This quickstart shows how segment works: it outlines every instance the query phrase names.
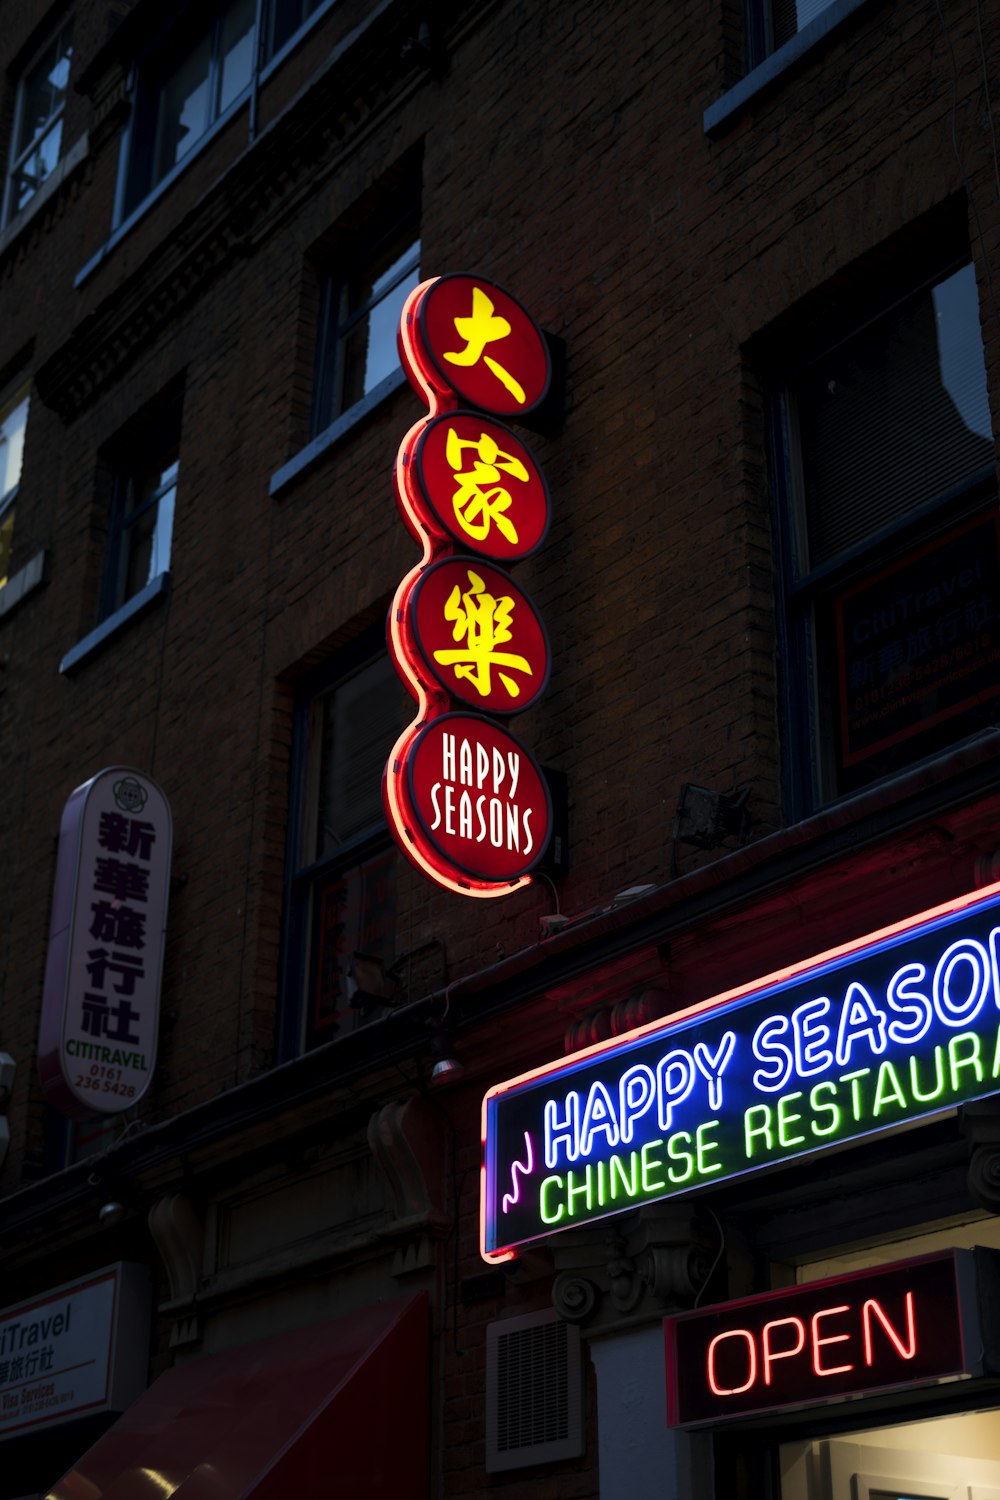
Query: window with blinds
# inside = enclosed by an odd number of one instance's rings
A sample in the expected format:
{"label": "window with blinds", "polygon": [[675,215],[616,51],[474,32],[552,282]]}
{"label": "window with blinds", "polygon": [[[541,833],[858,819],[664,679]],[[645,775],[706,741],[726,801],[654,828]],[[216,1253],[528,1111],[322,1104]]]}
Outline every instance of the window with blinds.
{"label": "window with blinds", "polygon": [[778,427],[779,487],[784,493],[784,541],[788,679],[785,691],[792,729],[796,810],[801,813],[865,786],[1000,720],[1000,577],[994,447],[974,268],[966,263],[922,285],[798,368],[785,384]]}

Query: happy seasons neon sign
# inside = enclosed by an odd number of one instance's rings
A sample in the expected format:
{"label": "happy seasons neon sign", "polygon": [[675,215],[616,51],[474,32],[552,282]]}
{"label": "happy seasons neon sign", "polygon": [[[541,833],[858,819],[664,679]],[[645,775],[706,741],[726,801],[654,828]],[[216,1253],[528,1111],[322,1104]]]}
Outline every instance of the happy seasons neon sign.
{"label": "happy seasons neon sign", "polygon": [[507,1260],[519,1245],[620,1211],[814,1154],[991,1094],[1000,1089],[1000,882],[711,1000],[623,1037],[496,1086],[484,1097],[481,1251],[486,1260]]}
{"label": "happy seasons neon sign", "polygon": [[525,746],[492,718],[522,711],[538,700],[549,679],[549,646],[544,626],[531,601],[497,563],[513,562],[537,550],[548,529],[549,499],[543,475],[520,439],[492,416],[527,416],[547,395],[552,367],[545,337],[521,305],[486,278],[452,275],[428,280],[410,292],[400,317],[399,346],[402,365],[430,412],[407,433],[396,456],[395,489],[402,516],[424,555],[399,585],[389,614],[389,647],[395,666],[419,705],[417,715],[392,748],[382,784],[387,821],[402,851],[422,872],[449,891],[479,897],[501,896],[525,884],[551,833],[551,802],[543,774]]}

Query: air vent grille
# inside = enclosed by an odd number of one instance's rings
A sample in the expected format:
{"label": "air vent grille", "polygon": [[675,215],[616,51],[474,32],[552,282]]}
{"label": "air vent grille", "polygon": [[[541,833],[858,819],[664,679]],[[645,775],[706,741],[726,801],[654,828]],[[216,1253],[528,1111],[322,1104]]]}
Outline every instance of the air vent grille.
{"label": "air vent grille", "polygon": [[578,1329],[560,1320],[554,1312],[542,1312],[491,1324],[487,1331],[487,1472],[579,1456],[584,1451],[580,1338]]}

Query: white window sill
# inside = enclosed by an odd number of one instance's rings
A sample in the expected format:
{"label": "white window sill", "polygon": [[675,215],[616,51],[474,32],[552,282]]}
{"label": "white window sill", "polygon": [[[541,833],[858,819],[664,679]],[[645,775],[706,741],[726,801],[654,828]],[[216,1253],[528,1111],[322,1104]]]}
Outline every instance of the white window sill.
{"label": "white window sill", "polygon": [[21,211],[10,219],[0,233],[0,256],[15,241],[56,193],[69,175],[86,160],[89,149],[89,136],[84,132],[69,150],[62,156],[50,175]]}
{"label": "white window sill", "polygon": [[269,493],[272,498],[276,498],[396,390],[408,383],[403,370],[399,368],[386,377],[362,398],[307,444],[270,477]]}
{"label": "white window sill", "polygon": [[722,132],[747,105],[775,85],[801,60],[870,0],[834,0],[829,6],[705,110],[703,120],[704,133],[711,136]]}
{"label": "white window sill", "polygon": [[63,674],[69,674],[98,651],[130,621],[161,597],[169,592],[171,576],[168,570],[153,578],[136,594],[67,652],[60,662],[59,671]]}
{"label": "white window sill", "polygon": [[26,597],[43,583],[45,570],[46,554],[44,550],[40,550],[15,574],[8,578],[7,582],[0,590],[0,620],[9,615]]}

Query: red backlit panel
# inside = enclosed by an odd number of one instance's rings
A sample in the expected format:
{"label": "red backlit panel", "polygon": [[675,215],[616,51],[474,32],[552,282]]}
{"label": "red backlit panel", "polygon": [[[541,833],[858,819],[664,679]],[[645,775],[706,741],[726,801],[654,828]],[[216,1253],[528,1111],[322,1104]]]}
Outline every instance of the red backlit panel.
{"label": "red backlit panel", "polygon": [[506,573],[479,561],[461,557],[446,559],[424,570],[407,601],[410,628],[422,662],[444,690],[464,703],[489,714],[523,712],[542,694],[548,680],[549,654],[545,627],[531,602]]}
{"label": "red backlit panel", "polygon": [[528,312],[500,287],[483,277],[450,273],[433,281],[415,305],[416,341],[421,356],[428,361],[439,383],[455,393],[460,401],[500,416],[523,416],[539,405],[547,393],[551,377],[551,361],[545,337]]}
{"label": "red backlit panel", "polygon": [[666,1319],[668,1420],[671,1425],[697,1425],[937,1381],[974,1371],[967,1361],[966,1330],[974,1315],[973,1268],[969,1252],[949,1251],[676,1316]]}

